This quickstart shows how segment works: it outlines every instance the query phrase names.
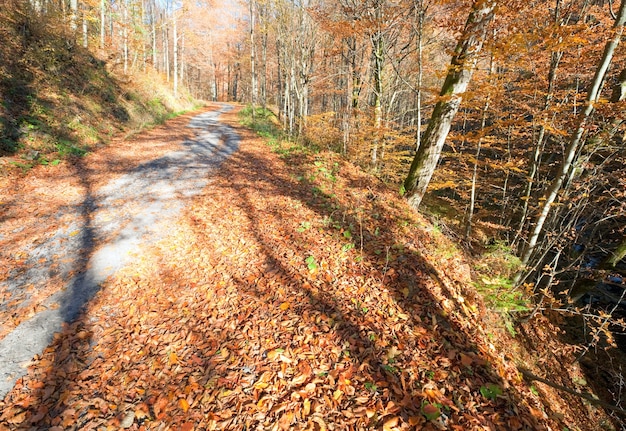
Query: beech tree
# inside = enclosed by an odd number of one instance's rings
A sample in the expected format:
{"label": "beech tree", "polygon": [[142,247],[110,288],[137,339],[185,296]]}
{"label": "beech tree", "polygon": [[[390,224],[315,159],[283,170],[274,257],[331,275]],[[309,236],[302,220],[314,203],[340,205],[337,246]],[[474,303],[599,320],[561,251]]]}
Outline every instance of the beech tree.
{"label": "beech tree", "polygon": [[486,35],[489,24],[493,17],[497,2],[493,0],[475,0],[473,4],[464,28],[453,55],[448,73],[440,93],[440,99],[435,106],[423,138],[410,167],[404,186],[409,204],[414,208],[418,208],[435,169],[452,122],[460,106],[463,94],[466,90],[469,83]]}

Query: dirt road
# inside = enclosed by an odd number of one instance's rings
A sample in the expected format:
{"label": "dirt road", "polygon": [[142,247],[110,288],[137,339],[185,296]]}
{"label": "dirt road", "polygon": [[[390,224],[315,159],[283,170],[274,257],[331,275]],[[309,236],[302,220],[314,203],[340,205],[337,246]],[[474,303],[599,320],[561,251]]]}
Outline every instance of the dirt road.
{"label": "dirt road", "polygon": [[[167,234],[187,200],[201,192],[208,182],[208,173],[239,148],[239,138],[231,128],[219,122],[219,115],[232,109],[230,105],[221,105],[199,114],[169,123],[148,134],[150,141],[141,143],[142,148],[131,148],[136,142],[119,143],[111,150],[105,149],[96,157],[87,156],[86,160],[75,160],[72,166],[50,166],[33,173],[31,184],[29,176],[14,183],[5,183],[0,190],[0,262],[4,267],[0,275],[0,368],[0,398],[10,391],[18,378],[26,373],[26,366],[32,358],[47,347],[64,323],[73,320],[87,301],[99,290],[100,284],[121,268],[130,263],[145,243],[153,242]],[[124,152],[124,145],[128,153],[141,152],[133,161]],[[186,129],[185,134],[175,134],[182,127]]]}

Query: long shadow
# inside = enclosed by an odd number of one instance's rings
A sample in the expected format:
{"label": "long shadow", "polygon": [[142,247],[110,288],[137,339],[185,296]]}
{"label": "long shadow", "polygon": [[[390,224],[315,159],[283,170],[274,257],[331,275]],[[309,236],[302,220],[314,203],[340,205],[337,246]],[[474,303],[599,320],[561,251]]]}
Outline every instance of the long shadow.
{"label": "long shadow", "polygon": [[[259,248],[257,255],[262,264],[229,269],[229,255],[215,256],[206,265],[226,268],[221,280],[231,280],[243,299],[257,299],[246,307],[233,306],[216,316],[203,317],[202,302],[177,304],[178,298],[165,298],[172,306],[162,312],[176,317],[164,337],[187,340],[185,360],[193,371],[180,377],[174,370],[178,358],[168,351],[167,341],[154,345],[145,330],[133,327],[130,310],[110,308],[112,314],[128,315],[128,324],[107,328],[110,334],[137,348],[130,357],[122,357],[103,375],[95,375],[92,365],[107,360],[91,347],[94,328],[85,314],[56,338],[48,368],[40,364],[39,374],[25,383],[35,394],[21,429],[63,426],[78,428],[103,425],[115,417],[121,427],[127,417],[141,425],[146,421],[135,413],[137,406],[146,405],[147,418],[163,418],[160,400],[179,386],[198,394],[219,385],[221,399],[202,398],[203,410],[199,416],[190,416],[195,423],[206,423],[213,417],[232,419],[221,410],[249,414],[249,422],[239,422],[229,429],[249,429],[269,427],[279,421],[282,410],[263,412],[255,407],[267,397],[276,407],[294,404],[294,398],[315,380],[342,391],[327,394],[328,402],[335,405],[332,415],[324,418],[328,422],[351,424],[352,429],[378,428],[394,416],[414,425],[429,426],[422,413],[424,402],[439,406],[442,414],[437,427],[456,426],[509,429],[516,420],[519,428],[539,428],[539,423],[517,421],[533,419],[514,388],[507,388],[473,340],[473,331],[439,305],[442,298],[462,307],[436,269],[395,231],[404,222],[403,209],[384,205],[378,185],[356,177],[351,188],[366,198],[352,209],[310,179],[309,160],[290,158],[288,173],[277,172],[271,163],[244,148],[225,164],[213,187],[228,196],[233,210],[240,210],[247,223],[231,228],[250,232]],[[247,321],[268,319],[285,301],[292,301],[285,311],[296,324],[292,332],[277,326],[273,344],[288,348],[297,346],[294,334],[315,336],[321,330],[336,339],[322,354],[333,359],[328,368],[266,395],[256,385],[240,391],[243,379],[263,383],[255,366],[260,364],[276,373],[285,373],[279,362],[268,363],[269,353],[259,340],[247,340],[244,333]],[[268,224],[266,217],[280,221],[285,215],[283,206],[260,208],[254,201],[254,192],[297,203],[329,223],[315,228],[334,238],[333,247],[352,244],[351,263],[345,266],[353,273],[334,277],[321,266],[317,275],[307,276],[293,269],[293,257],[302,259],[318,247],[316,235],[297,231],[297,220],[288,217],[281,226]],[[250,358],[238,358],[235,371],[218,352],[242,337],[251,343]],[[474,401],[490,383],[501,387],[501,396],[482,400],[480,405],[465,404],[466,399],[450,397],[461,391]],[[367,309],[369,282],[386,294],[369,300],[385,304],[378,315]],[[216,224],[197,216],[194,234],[203,238]],[[194,293],[218,298],[224,294],[222,285],[212,280],[210,286]],[[184,323],[190,318],[215,330],[206,341],[206,332],[197,334]],[[343,293],[337,282],[342,280],[364,283],[355,295]],[[164,256],[158,276],[175,283],[176,275]],[[132,305],[151,320],[149,298]],[[345,416],[357,403],[364,408],[360,416]],[[274,284],[258,285],[258,277],[273,278]],[[464,389],[449,387],[452,375]],[[431,293],[432,283],[443,292],[438,296]],[[94,424],[93,412],[103,420]],[[289,241],[287,249],[274,246]],[[283,430],[297,424],[283,423]],[[177,414],[189,413],[180,407]]]}
{"label": "long shadow", "polygon": [[[422,415],[423,402],[441,403],[447,415],[461,416],[461,400],[425,395],[425,390],[445,381],[447,370],[454,370],[465,375],[469,391],[478,394],[492,383],[502,388],[502,397],[491,402],[491,407],[503,411],[508,411],[510,416],[503,415],[498,425],[485,419],[484,426],[508,428],[507,419],[513,419],[524,412],[519,394],[512,388],[506,389],[500,377],[488,364],[488,360],[472,342],[473,329],[451,316],[439,306],[440,298],[433,296],[423,284],[430,278],[443,291],[442,295],[458,307],[462,306],[439,276],[438,271],[415,250],[405,249],[382,264],[378,249],[369,244],[375,239],[390,246],[397,244],[398,238],[393,234],[394,226],[403,221],[398,214],[388,214],[389,208],[376,202],[375,195],[366,212],[379,215],[378,232],[363,226],[363,220],[357,217],[355,208],[346,208],[330,194],[322,191],[307,179],[308,173],[304,168],[310,161],[297,157],[289,159],[287,163],[294,177],[300,178],[299,182],[275,174],[271,165],[245,151],[236,155],[232,162],[223,168],[225,177],[236,178],[237,171],[245,170],[248,182],[264,192],[296,200],[323,218],[335,220],[336,226],[327,228],[351,232],[353,243],[358,244],[363,240],[362,267],[373,269],[372,274],[386,273],[380,281],[388,288],[400,310],[405,314],[403,323],[395,329],[396,339],[385,345],[376,342],[386,337],[384,324],[363,318],[363,309],[346,307],[345,298],[338,298],[332,291],[331,282],[317,283],[298,280],[282,262],[283,258],[274,253],[271,241],[261,228],[264,224],[260,210],[253,205],[248,193],[248,185],[222,185],[235,198],[232,202],[246,211],[249,224],[266,260],[265,269],[276,273],[289,284],[288,289],[298,297],[304,292],[307,302],[299,302],[294,309],[301,317],[301,327],[310,328],[318,326],[309,316],[322,314],[332,316],[335,333],[340,340],[338,344],[347,345],[349,362],[372,382],[372,387],[359,389],[366,394],[376,387],[385,402],[398,407],[392,412],[406,420]],[[412,358],[390,356],[389,349],[397,346],[403,351],[410,350],[414,352],[426,347],[439,354],[442,367],[445,371],[432,369],[418,370],[410,366]],[[264,297],[248,281],[238,280],[242,290],[259,298]],[[292,230],[289,235],[294,243],[295,255],[306,255],[306,246],[297,247],[298,232]],[[361,184],[357,181],[352,188],[372,192],[372,184]],[[461,364],[462,357],[473,358],[471,367]],[[382,415],[369,422],[369,426],[379,426]],[[278,219],[284,215],[279,212],[264,209]],[[527,409],[524,416],[531,417]],[[431,339],[439,331],[436,339]]]}
{"label": "long shadow", "polygon": [[[57,246],[62,248],[46,256],[48,266],[56,260],[71,257],[72,262],[66,273],[75,274],[64,289],[49,299],[50,308],[21,324],[0,342],[0,357],[3,378],[1,387],[4,396],[12,387],[16,377],[25,373],[24,363],[43,354],[45,365],[36,371],[39,383],[30,397],[25,423],[37,423],[48,426],[56,425],[44,418],[55,418],[55,412],[46,411],[50,400],[61,397],[73,387],[72,382],[64,381],[63,376],[69,375],[76,365],[90,362],[92,332],[89,316],[81,313],[109,276],[132,261],[134,253],[140,244],[157,240],[167,234],[167,221],[175,217],[188,200],[202,191],[207,181],[207,173],[216,167],[239,147],[236,136],[216,122],[219,113],[230,108],[225,105],[218,111],[210,111],[194,117],[188,126],[197,130],[194,137],[183,142],[181,150],[169,153],[158,159],[141,164],[102,188],[95,190],[93,184],[93,173],[80,157],[73,160],[74,172],[82,187],[82,203],[75,208],[74,221],[70,228],[81,235],[65,234],[65,241],[56,245],[44,244],[43,248]],[[25,381],[19,378],[13,392],[19,392]],[[11,398],[5,398],[5,407],[11,407]],[[107,211],[111,212],[118,217],[108,217]],[[32,425],[22,425],[26,430]],[[48,357],[54,351],[54,358]]]}

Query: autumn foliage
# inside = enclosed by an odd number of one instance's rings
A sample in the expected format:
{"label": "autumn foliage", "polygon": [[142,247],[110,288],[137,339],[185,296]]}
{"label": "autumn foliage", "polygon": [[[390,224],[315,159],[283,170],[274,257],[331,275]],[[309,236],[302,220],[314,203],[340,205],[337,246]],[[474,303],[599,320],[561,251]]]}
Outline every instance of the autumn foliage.
{"label": "autumn foliage", "polygon": [[53,344],[31,362],[29,373],[1,403],[0,425],[7,429],[37,428],[58,429],[365,429],[545,429],[562,426],[592,428],[598,411],[574,398],[568,401],[576,408],[566,409],[547,402],[521,378],[513,362],[496,351],[511,343],[506,335],[485,323],[481,301],[467,288],[469,268],[444,250],[451,245],[382,183],[329,151],[317,154],[287,144],[276,154],[250,132],[240,129],[243,148],[212,177],[210,187],[192,203],[168,237],[137,257],[135,263],[108,281],[81,317],[56,336]]}

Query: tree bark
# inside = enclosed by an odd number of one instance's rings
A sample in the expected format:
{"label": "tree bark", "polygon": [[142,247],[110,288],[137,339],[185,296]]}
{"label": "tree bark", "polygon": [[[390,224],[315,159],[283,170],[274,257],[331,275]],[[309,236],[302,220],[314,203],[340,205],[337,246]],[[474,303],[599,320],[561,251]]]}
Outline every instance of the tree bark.
{"label": "tree bark", "polygon": [[[374,109],[374,125],[375,133],[371,157],[371,166],[375,169],[378,163],[378,152],[382,139],[381,133],[383,112],[382,106],[383,86],[383,78],[384,48],[384,36],[380,27],[371,38],[372,44],[373,67],[374,89],[373,93],[374,99],[373,105]],[[377,12],[377,19],[379,19],[380,12]]]}
{"label": "tree bark", "polygon": [[173,92],[174,98],[178,98],[178,77],[179,79],[178,72],[178,25],[177,20],[176,13],[174,10],[172,14],[173,26],[173,64],[174,68],[173,73]]}
{"label": "tree bark", "polygon": [[104,50],[105,42],[105,23],[106,9],[106,5],[105,0],[101,0],[100,5],[100,48]]}
{"label": "tree bark", "polygon": [[74,36],[76,32],[77,28],[78,8],[78,0],[70,0],[70,29],[72,33],[72,36]]}
{"label": "tree bark", "polygon": [[257,102],[257,83],[256,68],[256,64],[255,29],[255,0],[249,0],[250,24],[250,51],[251,73],[251,93],[252,115],[253,119],[255,116],[255,106]]}
{"label": "tree bark", "polygon": [[81,12],[82,20],[82,34],[83,38],[82,43],[83,47],[86,48],[88,47],[88,34],[87,13],[87,5],[83,3]]}
{"label": "tree bark", "polygon": [[475,0],[451,61],[451,65],[440,93],[440,99],[435,106],[420,146],[413,160],[407,177],[404,183],[409,205],[415,209],[419,207],[438,161],[453,120],[459,108],[463,94],[466,90],[471,78],[473,71],[486,36],[487,28],[493,17],[497,2],[496,0]]}

